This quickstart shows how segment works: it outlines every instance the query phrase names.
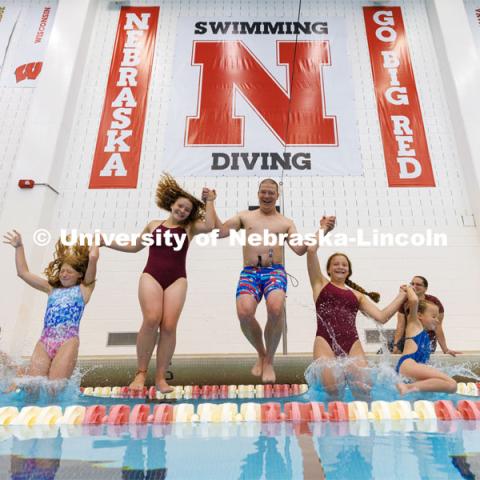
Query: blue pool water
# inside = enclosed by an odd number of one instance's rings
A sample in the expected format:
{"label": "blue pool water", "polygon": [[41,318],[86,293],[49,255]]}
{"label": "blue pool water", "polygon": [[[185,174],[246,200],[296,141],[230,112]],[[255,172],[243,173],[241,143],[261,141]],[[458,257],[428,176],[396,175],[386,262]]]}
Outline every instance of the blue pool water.
{"label": "blue pool water", "polygon": [[[220,479],[276,479],[281,480],[311,478],[316,479],[442,479],[480,478],[480,426],[475,422],[365,422],[300,424],[183,424],[135,426],[34,427],[34,433],[29,427],[0,427],[0,479],[98,479]],[[28,438],[34,435],[46,438]]]}
{"label": "blue pool water", "polygon": [[[480,422],[470,421],[441,422],[436,420],[420,421],[364,421],[337,423],[329,422],[303,424],[281,423],[263,424],[259,423],[185,424],[158,425],[29,427],[12,426],[0,428],[0,480],[70,480],[121,479],[144,480],[176,479],[215,480],[237,479],[241,480],[338,479],[382,479],[480,479]],[[144,399],[117,399],[88,397],[78,394],[78,376],[59,397],[52,399],[45,385],[35,394],[20,392],[0,395],[0,406],[9,405],[20,407],[30,404],[62,406],[123,403],[132,406]],[[373,385],[371,398],[390,401],[400,398],[394,386],[398,379],[391,368],[380,367],[372,371]],[[245,402],[329,401],[312,374],[310,378],[311,388],[307,394],[290,398],[207,400],[212,403]],[[420,398],[434,401],[447,398],[456,402],[464,397],[457,395],[417,394],[403,397],[411,402]],[[341,393],[344,401],[353,400],[348,387]],[[178,400],[177,403],[199,403],[203,400]]]}

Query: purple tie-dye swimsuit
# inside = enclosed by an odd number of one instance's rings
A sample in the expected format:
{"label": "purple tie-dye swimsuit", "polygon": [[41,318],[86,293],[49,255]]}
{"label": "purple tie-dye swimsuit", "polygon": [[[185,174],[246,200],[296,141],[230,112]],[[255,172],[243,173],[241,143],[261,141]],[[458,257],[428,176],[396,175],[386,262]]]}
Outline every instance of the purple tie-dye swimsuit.
{"label": "purple tie-dye swimsuit", "polygon": [[55,288],[49,296],[44,319],[44,325],[40,340],[51,360],[53,359],[62,345],[70,338],[78,337],[80,321],[85,307],[85,303],[81,292],[80,285],[67,288]]}

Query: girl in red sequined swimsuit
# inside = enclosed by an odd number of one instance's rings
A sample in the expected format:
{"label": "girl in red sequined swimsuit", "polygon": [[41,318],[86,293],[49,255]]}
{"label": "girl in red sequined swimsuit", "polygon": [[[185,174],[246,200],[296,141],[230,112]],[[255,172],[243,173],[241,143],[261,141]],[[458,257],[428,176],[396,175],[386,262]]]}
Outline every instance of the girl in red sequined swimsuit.
{"label": "girl in red sequined swimsuit", "polygon": [[[381,310],[365,297],[370,297],[373,301],[378,302],[380,297],[378,293],[368,292],[350,280],[352,273],[351,263],[347,256],[341,253],[335,253],[328,259],[326,268],[329,279],[323,275],[317,255],[318,245],[308,247],[307,254],[307,266],[317,314],[317,330],[314,345],[314,360],[326,360],[326,365],[322,370],[321,379],[324,387],[331,396],[338,396],[338,385],[342,385],[346,379],[356,397],[367,397],[370,388],[368,379],[363,368],[368,366],[356,327],[356,317],[358,310],[382,324],[386,323],[396,312],[406,299],[406,287],[402,286],[399,293],[387,307]],[[348,356],[353,360],[346,365],[345,378],[339,378],[335,371],[327,364],[339,356]],[[320,223],[320,228],[324,230],[324,218]]]}
{"label": "girl in red sequined swimsuit", "polygon": [[[130,388],[141,390],[144,386],[148,367],[159,332],[156,358],[157,362],[155,381],[156,388],[165,394],[174,390],[166,381],[166,373],[175,349],[176,341],[176,328],[186,298],[187,284],[185,265],[189,243],[196,234],[209,232],[213,229],[215,220],[213,206],[216,195],[214,190],[204,189],[201,196],[206,200],[205,204],[181,188],[171,176],[163,175],[159,182],[156,193],[156,202],[159,207],[171,213],[164,221],[154,220],[148,223],[140,235],[150,234],[154,243],[150,247],[148,260],[139,282],[139,299],[143,317],[143,322],[137,337],[137,359],[138,369]],[[114,241],[107,247],[127,252],[138,252],[146,246],[140,237],[133,243],[120,245]]]}

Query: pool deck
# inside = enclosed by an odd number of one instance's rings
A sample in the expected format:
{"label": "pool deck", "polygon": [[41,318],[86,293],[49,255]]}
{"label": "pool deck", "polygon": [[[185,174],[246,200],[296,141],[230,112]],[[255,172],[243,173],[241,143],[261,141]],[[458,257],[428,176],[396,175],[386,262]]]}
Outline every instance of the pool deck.
{"label": "pool deck", "polygon": [[[248,354],[238,355],[225,354],[226,355],[178,355],[174,356],[171,367],[174,377],[171,383],[183,385],[194,384],[259,384],[259,378],[252,376],[249,372],[257,357]],[[136,371],[136,356],[108,356],[83,356],[79,358],[78,364],[82,372],[82,386],[105,386],[128,385]],[[312,360],[311,353],[283,355],[279,353],[275,358],[275,367],[277,375],[277,383],[305,383],[303,373]],[[453,365],[458,364],[469,364],[469,368],[480,376],[480,351],[465,353],[456,357],[436,353],[432,355],[432,359]],[[147,384],[154,384],[155,360],[150,363],[147,380]],[[375,354],[367,354],[368,361],[373,364],[385,357]],[[399,355],[390,355],[390,361],[393,367],[396,363]],[[464,377],[455,377],[457,381],[469,381]]]}

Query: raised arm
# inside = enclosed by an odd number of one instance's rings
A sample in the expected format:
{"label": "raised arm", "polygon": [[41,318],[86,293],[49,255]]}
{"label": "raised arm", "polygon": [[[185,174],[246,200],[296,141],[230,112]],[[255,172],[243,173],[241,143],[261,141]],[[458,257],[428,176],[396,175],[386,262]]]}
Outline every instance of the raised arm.
{"label": "raised arm", "polygon": [[318,243],[317,245],[311,246],[307,248],[307,268],[310,282],[314,299],[316,299],[324,286],[328,283],[328,279],[323,275],[318,258],[317,253],[318,247]]}
{"label": "raised arm", "polygon": [[191,227],[191,236],[203,233],[208,233],[212,231],[215,227],[216,221],[216,213],[214,207],[214,202],[216,198],[216,191],[212,189],[204,188],[202,192],[202,199],[205,203],[206,207],[205,219],[196,221]]}
{"label": "raised arm", "polygon": [[122,241],[121,244],[114,240],[106,242],[104,234],[101,237],[101,242],[100,246],[104,246],[111,249],[119,251],[131,253],[135,253],[143,249],[145,246],[142,242],[142,236],[145,234],[150,234],[153,230],[157,223],[157,221],[152,221],[147,224],[140,234],[136,236],[135,242]]}
{"label": "raised arm", "polygon": [[288,236],[287,238],[287,242],[289,246],[293,252],[300,256],[302,256],[307,252],[308,246],[304,244],[298,245],[293,240],[293,236],[297,234],[297,229],[293,221],[292,220],[289,228],[287,232]]}
{"label": "raised arm", "polygon": [[[307,268],[312,289],[314,299],[317,298],[321,290],[328,282],[328,278],[323,275],[318,258],[317,253],[319,246],[318,242],[320,231],[322,229],[325,236],[333,227],[335,221],[334,217],[322,217],[319,229],[316,234],[317,242],[316,244],[307,247]],[[333,220],[333,225],[330,224]]]}
{"label": "raised arm", "polygon": [[96,278],[97,269],[97,265],[99,257],[99,249],[98,245],[92,245],[90,249],[89,255],[89,259],[87,269],[84,278],[83,282],[85,286],[89,286],[89,285],[94,283]]}
{"label": "raised arm", "polygon": [[218,238],[224,238],[229,236],[231,230],[239,231],[242,227],[242,224],[240,214],[237,214],[226,221],[226,222],[222,223],[214,209],[215,221],[215,229],[219,230],[218,234]]}
{"label": "raised arm", "polygon": [[15,260],[17,275],[29,285],[36,289],[46,293],[50,293],[52,287],[50,285],[47,280],[29,271],[25,255],[22,239],[20,233],[14,230],[5,234],[3,242],[12,245],[15,249]]}
{"label": "raised arm", "polygon": [[[295,244],[298,242],[293,242],[293,235],[297,235],[297,230],[295,225],[293,221],[291,221],[291,224],[287,232],[288,233],[287,242],[290,247],[297,255],[301,256],[305,254],[307,250],[310,245],[305,243],[299,245]],[[325,235],[333,229],[335,225],[336,216],[323,216],[320,221],[320,225],[319,229],[316,234],[317,242],[319,237],[320,230],[323,230],[323,235]]]}
{"label": "raised arm", "polygon": [[392,302],[388,306],[383,309],[380,309],[363,294],[360,299],[360,304],[359,308],[361,312],[370,317],[379,323],[384,324],[391,318],[400,307],[406,298],[406,286],[401,286],[398,294]]}
{"label": "raised arm", "polygon": [[95,286],[96,275],[97,271],[97,265],[99,257],[99,245],[92,245],[90,249],[89,255],[89,259],[87,268],[81,287],[82,293],[85,303],[89,303],[88,302]]}

